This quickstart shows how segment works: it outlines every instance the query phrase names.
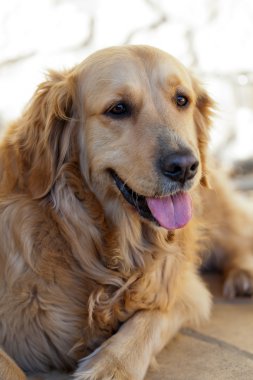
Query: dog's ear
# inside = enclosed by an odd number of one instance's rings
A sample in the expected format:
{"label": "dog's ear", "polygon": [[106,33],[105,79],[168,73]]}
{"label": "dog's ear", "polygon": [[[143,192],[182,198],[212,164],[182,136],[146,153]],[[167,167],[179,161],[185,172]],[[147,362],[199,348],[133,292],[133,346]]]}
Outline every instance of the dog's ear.
{"label": "dog's ear", "polygon": [[215,103],[205,90],[201,86],[196,79],[193,79],[193,84],[194,90],[196,94],[196,106],[194,116],[195,124],[197,129],[198,143],[202,165],[202,173],[201,184],[204,186],[209,187],[208,174],[208,151],[207,151],[209,139],[209,133],[215,108]]}
{"label": "dog's ear", "polygon": [[22,118],[22,122],[25,130],[22,147],[23,155],[23,159],[26,163],[26,168],[25,172],[28,173],[28,187],[33,197],[38,199],[46,195],[52,187],[62,165],[68,159],[72,152],[71,137],[76,121],[76,116],[74,108],[75,100],[75,78],[69,73],[50,72],[47,81],[40,84],[25,112]]}

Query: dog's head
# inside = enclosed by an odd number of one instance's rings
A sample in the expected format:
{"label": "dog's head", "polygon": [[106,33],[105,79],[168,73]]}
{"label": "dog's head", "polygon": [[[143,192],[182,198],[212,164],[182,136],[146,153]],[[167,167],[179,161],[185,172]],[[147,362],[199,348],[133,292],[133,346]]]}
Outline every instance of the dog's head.
{"label": "dog's head", "polygon": [[87,159],[82,162],[88,162],[91,182],[98,192],[104,189],[116,192],[144,217],[170,229],[181,227],[188,221],[191,215],[191,204],[188,191],[201,182],[206,184],[205,152],[208,133],[210,107],[212,103],[209,97],[184,67],[175,59],[169,55],[156,49],[144,46],[133,46],[104,50],[90,57],[83,65],[79,81],[81,98],[83,102],[83,123],[86,155]]}
{"label": "dog's head", "polygon": [[[52,80],[48,91],[41,98],[48,97],[47,107],[44,100],[43,111],[47,126],[48,149],[52,157],[48,159],[48,179],[45,183],[44,193],[50,189],[60,167],[59,160],[64,163],[69,155],[68,150],[78,151],[81,172],[89,186],[101,201],[105,196],[116,197],[124,208],[131,208],[133,212],[137,212],[144,218],[170,229],[180,228],[190,220],[191,208],[189,193],[198,183],[207,184],[207,171],[205,158],[211,110],[213,103],[207,94],[187,70],[173,57],[157,49],[146,46],[126,46],[107,49],[95,53],[69,73]],[[43,150],[47,149],[44,141]]]}

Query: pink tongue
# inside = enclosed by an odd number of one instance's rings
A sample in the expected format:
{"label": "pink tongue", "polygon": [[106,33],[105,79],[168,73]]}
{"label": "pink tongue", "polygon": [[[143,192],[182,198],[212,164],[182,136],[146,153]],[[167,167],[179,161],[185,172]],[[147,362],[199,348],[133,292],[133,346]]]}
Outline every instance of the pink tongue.
{"label": "pink tongue", "polygon": [[161,198],[146,198],[147,203],[150,210],[155,219],[158,221],[161,226],[167,229],[172,230],[176,229],[181,228],[188,223],[192,216],[192,207],[190,195],[182,192],[177,194]]}

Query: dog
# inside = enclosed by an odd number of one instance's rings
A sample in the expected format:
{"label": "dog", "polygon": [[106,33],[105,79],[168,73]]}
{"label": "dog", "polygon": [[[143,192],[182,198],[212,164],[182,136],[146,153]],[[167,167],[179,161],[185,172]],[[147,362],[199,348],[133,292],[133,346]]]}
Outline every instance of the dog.
{"label": "dog", "polygon": [[76,380],[142,380],[153,358],[163,348],[182,326],[193,326],[209,318],[212,297],[198,274],[203,252],[210,252],[215,249],[215,262],[225,274],[224,293],[229,297],[252,293],[253,275],[252,212],[232,190],[209,158],[208,145],[214,102],[198,81],[185,67],[169,54],[150,46],[124,46],[105,49],[97,52],[72,69],[61,72],[50,71],[46,81],[40,85],[20,118],[7,129],[0,146],[0,317],[0,380],[24,380],[29,373],[46,372],[52,369],[72,371]]}

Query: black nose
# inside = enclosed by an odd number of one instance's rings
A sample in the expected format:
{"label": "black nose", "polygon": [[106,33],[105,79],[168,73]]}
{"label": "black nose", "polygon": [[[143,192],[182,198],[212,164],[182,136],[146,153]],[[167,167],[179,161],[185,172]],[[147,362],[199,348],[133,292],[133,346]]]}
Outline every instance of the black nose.
{"label": "black nose", "polygon": [[198,160],[196,158],[193,153],[186,151],[188,152],[179,152],[170,154],[160,161],[160,167],[163,174],[173,180],[182,183],[182,184],[191,179],[196,175],[199,164]]}

